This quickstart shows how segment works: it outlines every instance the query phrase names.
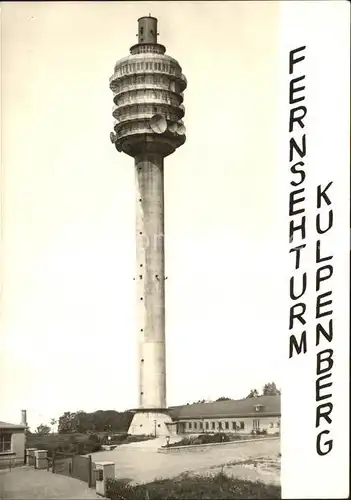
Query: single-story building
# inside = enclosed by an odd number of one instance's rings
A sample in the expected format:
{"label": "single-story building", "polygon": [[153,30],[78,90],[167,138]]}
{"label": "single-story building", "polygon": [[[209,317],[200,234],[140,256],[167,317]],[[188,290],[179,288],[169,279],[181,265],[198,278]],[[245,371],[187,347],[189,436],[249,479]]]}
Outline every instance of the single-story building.
{"label": "single-story building", "polygon": [[280,422],[281,418],[280,401],[280,395],[275,396],[261,396],[237,400],[228,400],[206,403],[199,403],[182,406],[170,407],[168,411],[174,423],[168,426],[174,428],[169,430],[173,434],[175,430],[177,434],[193,434],[222,432],[227,433],[237,433],[248,434],[259,431],[265,431],[270,434],[280,433]]}
{"label": "single-story building", "polygon": [[24,415],[22,411],[22,424],[13,424],[0,421],[0,468],[17,465],[23,465],[25,460],[25,436],[27,425],[23,420]]}

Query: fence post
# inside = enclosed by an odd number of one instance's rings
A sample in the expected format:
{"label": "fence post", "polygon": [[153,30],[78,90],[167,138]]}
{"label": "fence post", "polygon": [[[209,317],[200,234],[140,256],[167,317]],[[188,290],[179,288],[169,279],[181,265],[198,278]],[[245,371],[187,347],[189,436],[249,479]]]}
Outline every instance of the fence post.
{"label": "fence post", "polygon": [[47,450],[36,450],[35,453],[35,469],[47,469]]}
{"label": "fence post", "polygon": [[106,478],[115,478],[115,462],[104,461],[95,463],[96,469],[96,493],[101,496],[106,497]]}
{"label": "fence post", "polygon": [[92,457],[90,454],[88,457],[88,468],[89,466],[88,473],[88,487],[91,488],[92,486]]}
{"label": "fence post", "polygon": [[34,465],[35,467],[35,451],[38,449],[36,448],[28,448],[25,450],[26,458],[26,465]]}

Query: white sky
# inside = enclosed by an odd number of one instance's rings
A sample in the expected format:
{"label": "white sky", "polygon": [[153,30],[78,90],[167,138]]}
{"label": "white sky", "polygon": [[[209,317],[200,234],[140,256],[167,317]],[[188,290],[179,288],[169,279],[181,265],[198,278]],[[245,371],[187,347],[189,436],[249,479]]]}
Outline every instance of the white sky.
{"label": "white sky", "polygon": [[108,139],[113,126],[112,96],[108,83],[116,61],[129,54],[129,47],[136,42],[137,18],[150,13],[159,19],[160,43],[180,62],[189,83],[185,95],[187,143],[165,161],[167,310],[166,317],[168,405],[172,405],[224,396],[238,398],[272,380],[280,384],[282,338],[287,319],[286,310],[281,313],[283,301],[280,244],[286,244],[287,227],[282,231],[280,176],[281,165],[277,156],[278,127],[278,2],[184,3],[112,3],[3,3],[2,8],[2,130],[3,218],[0,420],[18,422],[21,408],[27,408],[29,424],[34,426],[66,411],[108,409],[122,410],[137,406],[137,338],[134,320],[135,293],[133,277],[135,273],[134,204],[133,159],[117,152]]}

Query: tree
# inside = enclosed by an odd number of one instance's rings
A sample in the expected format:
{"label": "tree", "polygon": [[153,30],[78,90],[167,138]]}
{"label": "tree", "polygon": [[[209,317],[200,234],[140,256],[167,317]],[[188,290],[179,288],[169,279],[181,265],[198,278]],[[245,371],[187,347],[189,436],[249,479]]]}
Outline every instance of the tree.
{"label": "tree", "polygon": [[250,392],[246,398],[252,398],[259,397],[259,391],[258,393],[257,389],[251,389]]}
{"label": "tree", "polygon": [[76,431],[75,426],[75,419],[76,413],[66,412],[59,418],[58,431],[60,433],[69,433],[74,432]]}
{"label": "tree", "polygon": [[66,412],[60,417],[59,422],[58,432],[62,434],[75,432],[84,433],[93,432],[97,433],[102,432],[127,432],[134,414],[130,412],[119,412],[112,410],[107,410],[105,411],[99,410],[91,413],[87,413],[83,411],[79,411],[74,413]]}
{"label": "tree", "polygon": [[270,382],[265,384],[262,390],[263,395],[268,395],[272,396],[281,395],[281,392],[277,387],[275,383],[276,382]]}
{"label": "tree", "polygon": [[44,424],[40,424],[36,429],[36,434],[39,436],[44,436],[49,434],[51,429],[50,427]]}
{"label": "tree", "polygon": [[226,397],[221,397],[216,400],[217,401],[227,401],[231,399],[227,397]]}
{"label": "tree", "polygon": [[52,430],[53,434],[54,433],[56,424],[57,424],[57,420],[55,418],[51,418],[50,421],[51,426]]}

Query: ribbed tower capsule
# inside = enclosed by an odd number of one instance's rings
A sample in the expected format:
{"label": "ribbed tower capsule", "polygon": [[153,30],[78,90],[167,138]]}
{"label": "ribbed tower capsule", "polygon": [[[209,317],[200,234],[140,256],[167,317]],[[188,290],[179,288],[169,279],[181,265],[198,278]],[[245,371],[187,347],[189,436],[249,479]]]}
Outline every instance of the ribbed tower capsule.
{"label": "ribbed tower capsule", "polygon": [[184,116],[183,93],[187,85],[186,79],[178,62],[173,58],[165,54],[166,48],[162,45],[157,43],[157,19],[150,17],[143,17],[138,20],[139,28],[138,35],[139,43],[130,48],[130,55],[118,61],[115,66],[113,75],[110,80],[110,87],[114,94],[114,99],[115,108],[112,114],[116,120],[114,127],[115,133],[111,137],[118,151],[122,151],[133,157],[141,153],[150,152],[160,154],[164,157],[172,153],[185,142],[185,128],[182,120]]}
{"label": "ribbed tower capsule", "polygon": [[136,212],[136,272],[137,312],[139,380],[139,407],[135,413],[129,432],[133,434],[151,434],[163,435],[172,433],[173,425],[166,408],[165,297],[164,220],[164,158],[172,153],[185,142],[185,136],[183,96],[187,83],[181,67],[175,59],[165,54],[166,48],[157,42],[157,19],[149,16],[138,19],[138,43],[130,48],[130,55],[118,61],[115,66],[113,75],[110,79],[110,87],[114,95],[113,100],[115,105],[113,115],[115,119],[114,130],[111,134],[111,140],[119,152],[123,152],[135,158],[136,190],[135,194]]}

